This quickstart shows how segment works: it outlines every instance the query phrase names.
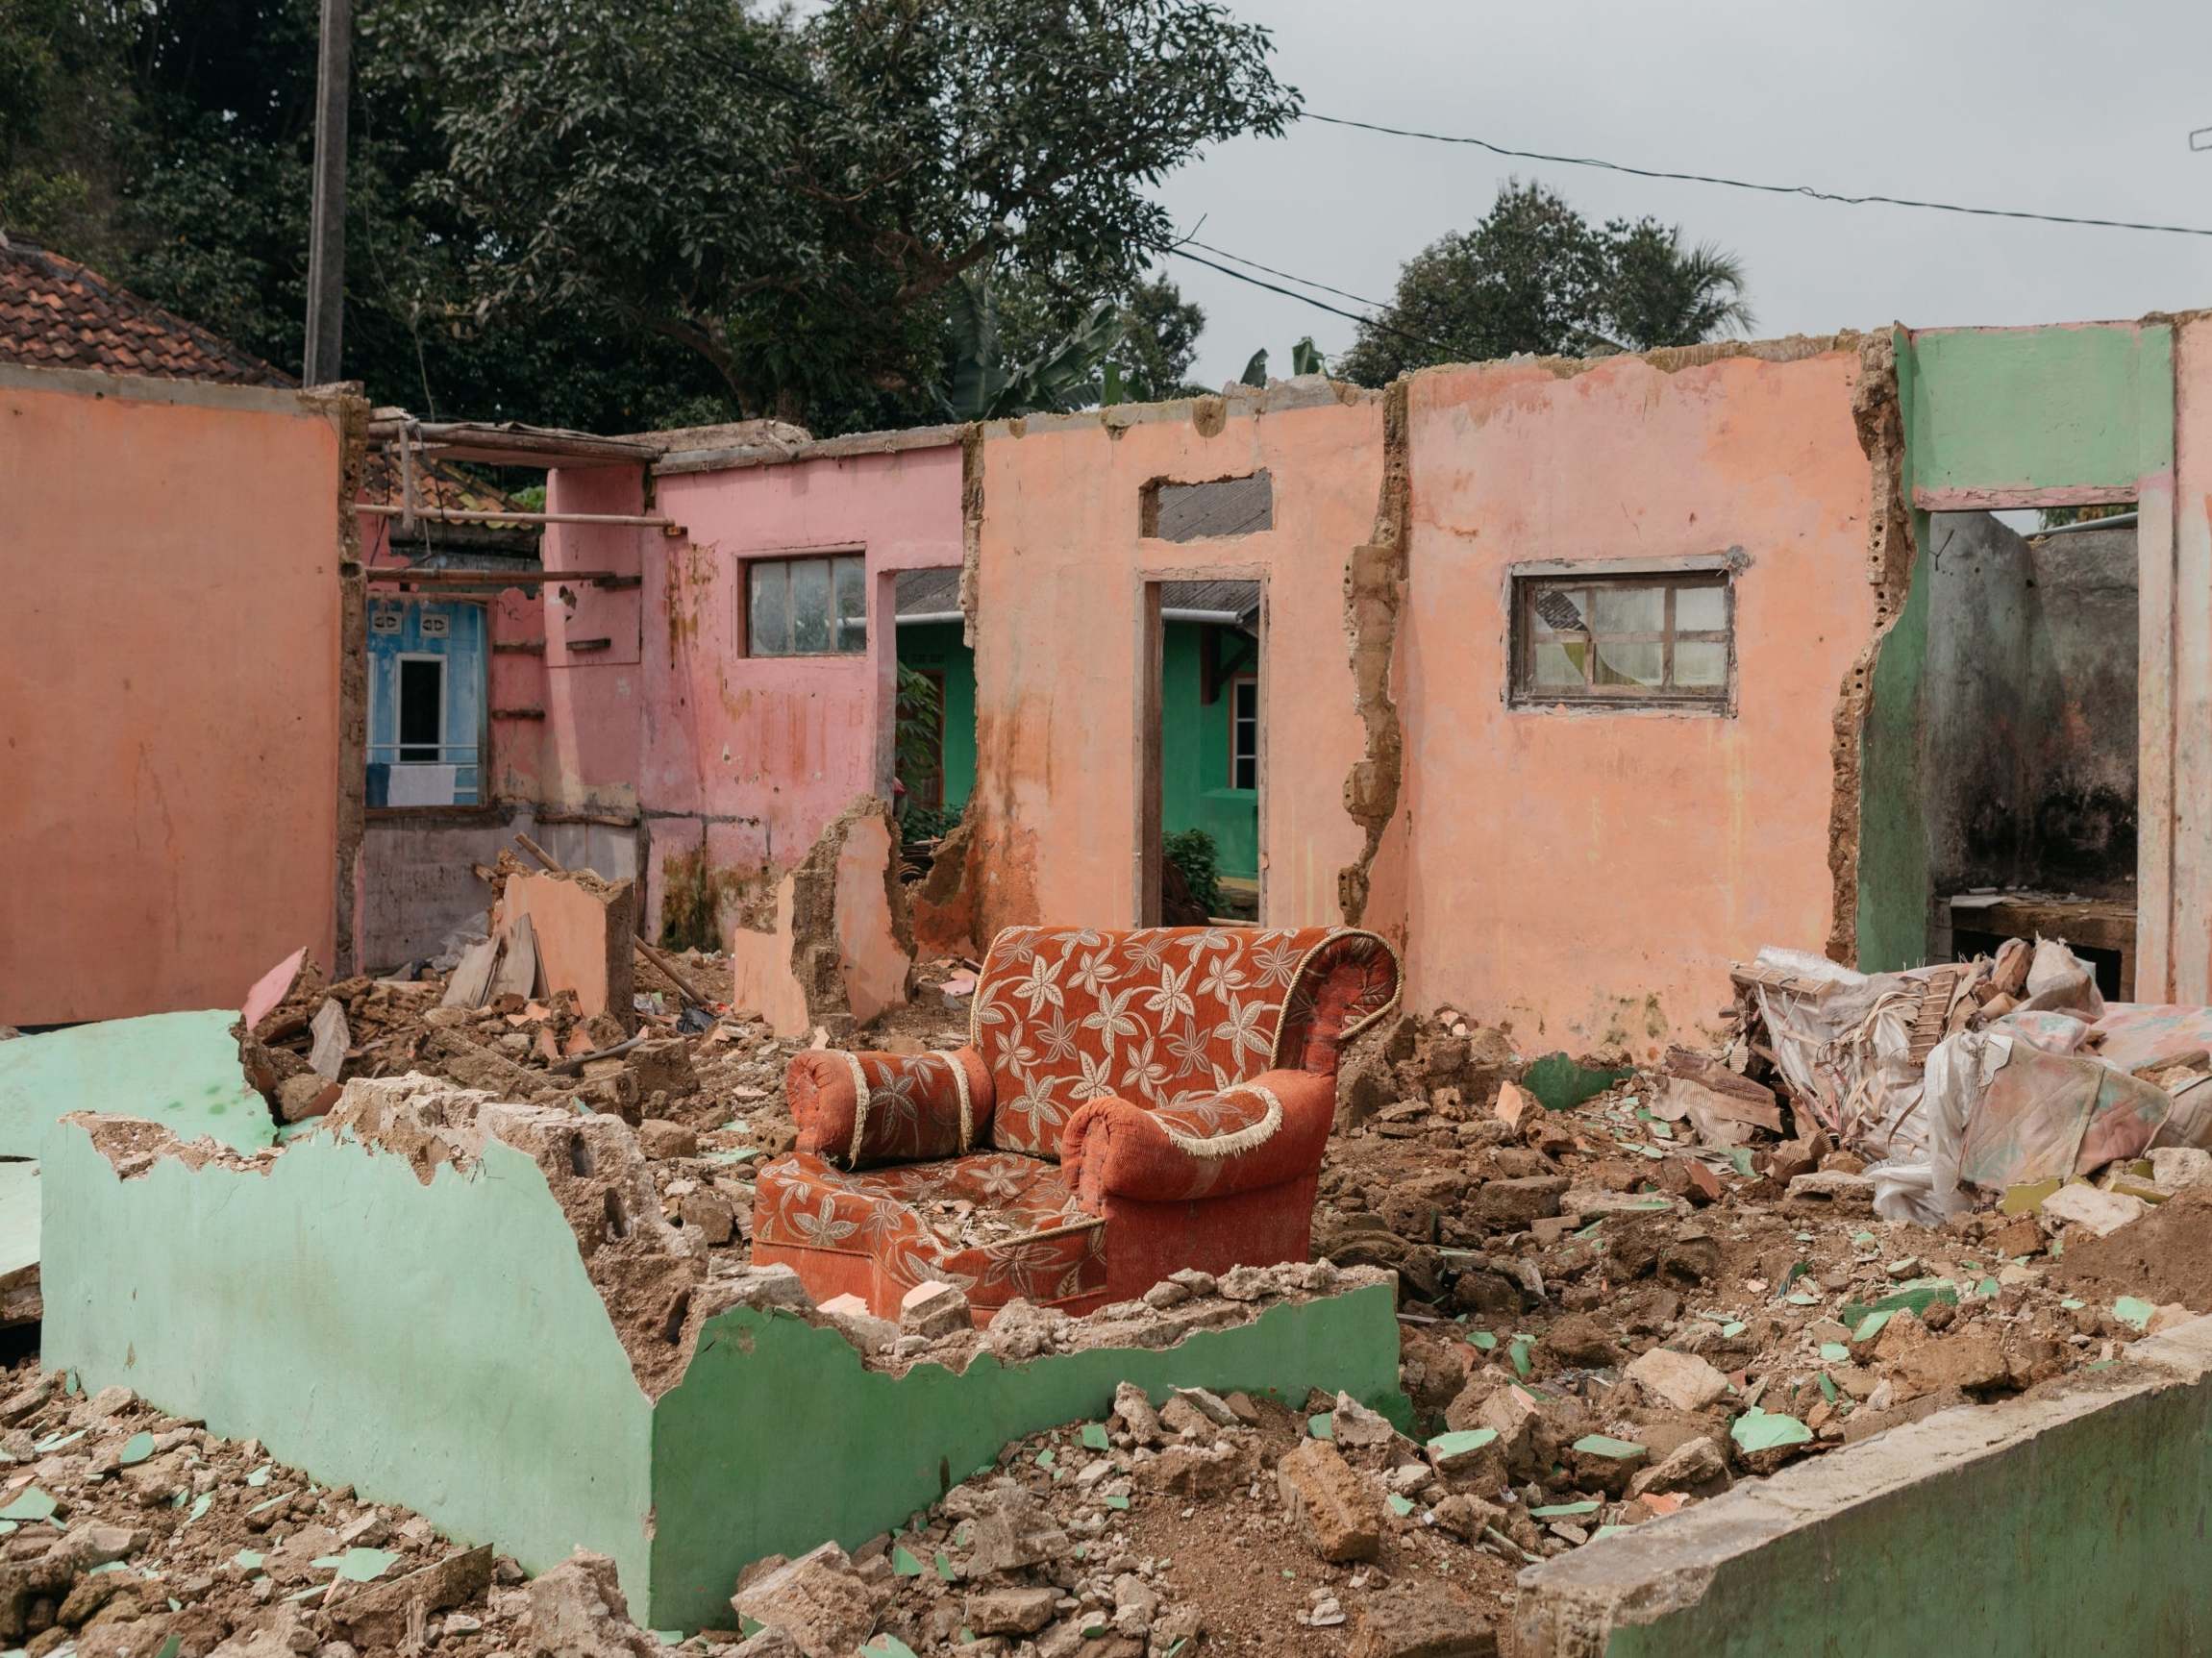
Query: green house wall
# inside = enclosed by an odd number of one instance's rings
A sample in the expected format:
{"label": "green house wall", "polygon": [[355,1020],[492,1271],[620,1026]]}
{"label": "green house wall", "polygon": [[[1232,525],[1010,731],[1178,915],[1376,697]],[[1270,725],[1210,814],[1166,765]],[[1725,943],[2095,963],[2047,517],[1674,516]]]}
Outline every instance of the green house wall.
{"label": "green house wall", "polygon": [[[1171,834],[1198,827],[1212,835],[1218,850],[1218,866],[1223,876],[1249,880],[1257,879],[1257,793],[1230,786],[1230,697],[1225,681],[1211,704],[1203,701],[1205,625],[1170,622],[1163,640],[1163,829]],[[975,683],[972,650],[962,643],[959,625],[932,623],[903,626],[897,634],[900,664],[943,676],[945,809],[957,812],[964,805],[975,784]],[[1248,639],[1222,630],[1220,648],[1224,664],[1233,660]]]}

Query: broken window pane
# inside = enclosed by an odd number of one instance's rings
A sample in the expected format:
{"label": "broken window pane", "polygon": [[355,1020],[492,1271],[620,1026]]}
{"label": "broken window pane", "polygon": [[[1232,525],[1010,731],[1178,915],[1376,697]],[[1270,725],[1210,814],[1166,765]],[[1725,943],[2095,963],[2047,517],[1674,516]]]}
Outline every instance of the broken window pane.
{"label": "broken window pane", "polygon": [[831,648],[829,563],[827,559],[800,559],[788,563],[793,654],[826,654]]}
{"label": "broken window pane", "polygon": [[1597,642],[1595,682],[1599,684],[1658,686],[1663,681],[1662,642],[1657,641],[1632,642],[1602,639]]}
{"label": "broken window pane", "polygon": [[1626,586],[1601,586],[1593,590],[1592,631],[1599,634],[1657,633],[1664,628],[1666,590],[1656,585]]}
{"label": "broken window pane", "polygon": [[1685,703],[1727,704],[1730,687],[1732,623],[1727,572],[1516,579],[1513,588],[1513,699],[1520,702],[1645,704]]}

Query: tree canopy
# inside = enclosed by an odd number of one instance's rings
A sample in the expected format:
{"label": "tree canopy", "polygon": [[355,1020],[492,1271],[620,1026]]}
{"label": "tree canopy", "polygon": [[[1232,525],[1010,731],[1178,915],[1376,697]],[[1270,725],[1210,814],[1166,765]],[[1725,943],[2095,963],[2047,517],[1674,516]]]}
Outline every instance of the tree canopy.
{"label": "tree canopy", "polygon": [[[1037,281],[1059,298],[1049,321],[1062,333],[1105,300],[1133,311],[1160,303],[1143,272],[1170,228],[1152,188],[1205,145],[1244,132],[1280,133],[1298,102],[1271,72],[1269,37],[1210,0],[835,0],[805,14],[724,0],[360,0],[352,124],[345,369],[381,399],[457,411],[615,430],[773,412],[826,432],[928,418],[938,406],[957,285],[965,278]],[[68,253],[288,368],[299,360],[304,308],[316,0],[0,0],[0,227]],[[1132,351],[1175,335],[1174,299],[1153,328],[1126,330]]]}
{"label": "tree canopy", "polygon": [[1340,374],[1376,386],[1409,369],[1440,362],[1487,360],[1521,354],[1583,356],[1693,343],[1752,324],[1741,263],[1710,243],[1685,249],[1679,229],[1648,218],[1593,225],[1559,195],[1540,185],[1508,181],[1488,213],[1472,230],[1441,237],[1403,265],[1391,305],[1360,328],[1354,346],[1338,360]]}

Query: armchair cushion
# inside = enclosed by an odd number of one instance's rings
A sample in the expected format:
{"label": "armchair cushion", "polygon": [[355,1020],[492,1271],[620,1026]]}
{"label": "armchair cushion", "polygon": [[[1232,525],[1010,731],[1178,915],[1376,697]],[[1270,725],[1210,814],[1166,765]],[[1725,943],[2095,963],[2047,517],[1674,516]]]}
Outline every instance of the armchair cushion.
{"label": "armchair cushion", "polygon": [[787,1070],[785,1091],[799,1130],[798,1150],[856,1169],[878,1164],[957,1156],[972,1149],[988,1126],[992,1107],[991,1076],[973,1048],[915,1055],[815,1050],[796,1054]]}
{"label": "armchair cushion", "polygon": [[1059,1150],[1064,1171],[1085,1212],[1101,1213],[1108,1196],[1156,1202],[1221,1197],[1274,1186],[1314,1175],[1321,1163],[1335,1106],[1334,1078],[1300,1071],[1277,1069],[1205,1098],[1151,1110],[1114,1097],[1080,1106],[1064,1127]]}

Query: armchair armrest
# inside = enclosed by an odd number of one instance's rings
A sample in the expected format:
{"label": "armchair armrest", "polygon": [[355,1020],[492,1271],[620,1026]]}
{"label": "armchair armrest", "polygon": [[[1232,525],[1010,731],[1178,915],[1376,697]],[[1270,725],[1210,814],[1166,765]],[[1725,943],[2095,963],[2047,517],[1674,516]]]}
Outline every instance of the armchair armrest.
{"label": "armchair armrest", "polygon": [[988,1125],[994,1099],[989,1070],[973,1047],[911,1055],[811,1049],[793,1057],[786,1072],[787,1099],[799,1131],[797,1149],[856,1169],[873,1164],[954,1156],[972,1149]]}
{"label": "armchair armrest", "polygon": [[1100,1212],[1109,1195],[1151,1202],[1219,1197],[1271,1186],[1313,1173],[1322,1161],[1335,1105],[1334,1078],[1301,1071],[1278,1070],[1230,1087],[1205,1100],[1152,1112],[1116,1097],[1094,1101],[1079,1108],[1062,1130],[1060,1149],[1064,1172],[1086,1212]]}

